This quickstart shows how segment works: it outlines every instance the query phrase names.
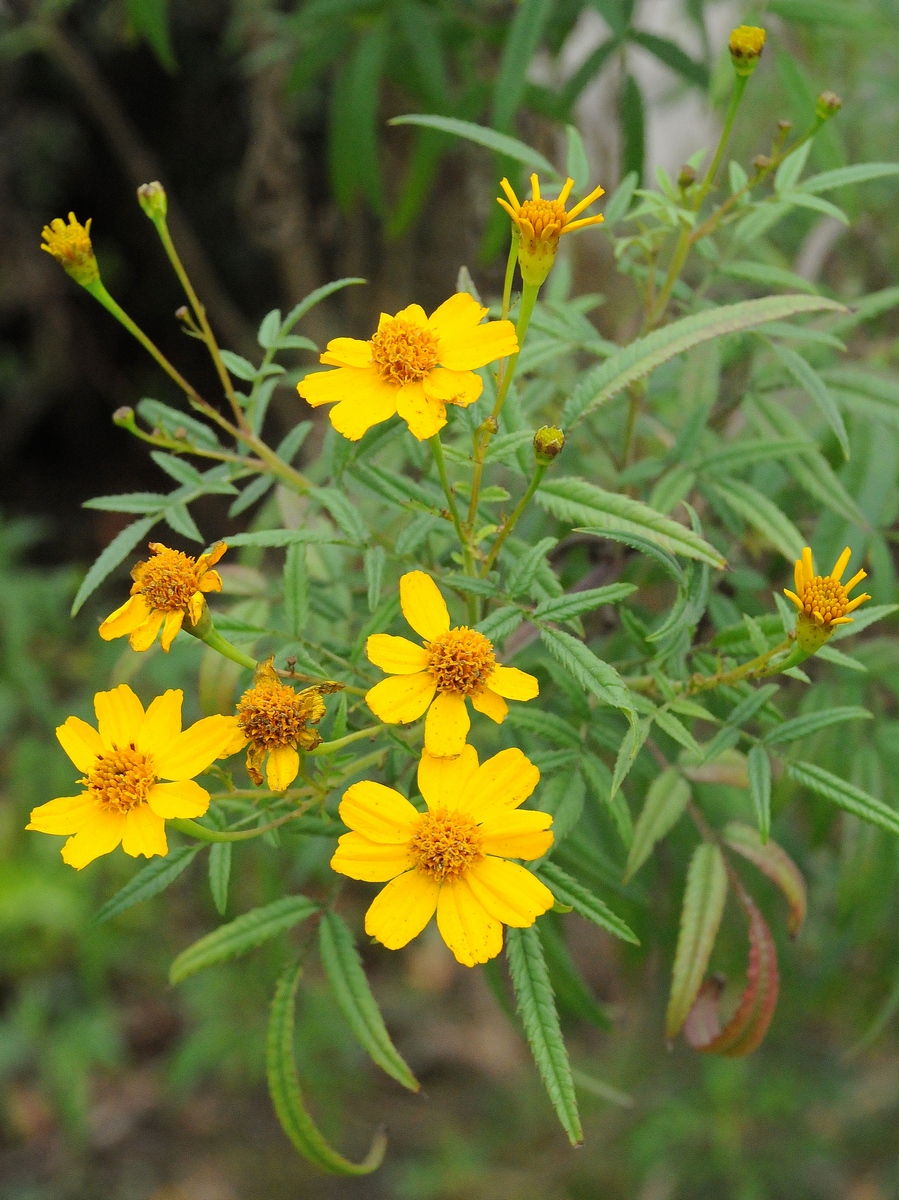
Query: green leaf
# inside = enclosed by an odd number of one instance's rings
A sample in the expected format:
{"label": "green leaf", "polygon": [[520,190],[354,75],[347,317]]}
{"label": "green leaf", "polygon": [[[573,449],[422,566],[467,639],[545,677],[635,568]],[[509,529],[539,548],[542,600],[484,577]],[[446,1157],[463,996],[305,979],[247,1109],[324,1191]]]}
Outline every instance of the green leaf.
{"label": "green leaf", "polygon": [[624,878],[625,883],[635,874],[648,858],[657,842],[670,831],[683,814],[691,797],[690,789],[686,781],[676,769],[669,767],[655,778],[648,791],[644,805],[635,823],[634,838],[628,857]]}
{"label": "green leaf", "polygon": [[788,928],[791,937],[797,936],[807,914],[807,895],[804,879],[799,869],[786,852],[776,842],[766,841],[754,827],[735,820],[727,824],[722,832],[722,839],[728,847],[752,863],[779,887],[790,905]]}
{"label": "green leaf", "polygon": [[360,1043],[378,1066],[403,1086],[412,1091],[419,1091],[420,1085],[390,1039],[379,1008],[370,988],[352,933],[343,920],[334,912],[325,912],[320,923],[320,948],[321,960],[340,1009]]}
{"label": "green leaf", "polygon": [[552,8],[552,0],[520,0],[509,27],[494,84],[491,123],[496,129],[507,130],[512,127],[513,118],[523,98],[527,82],[527,74],[540,43],[541,37]]}
{"label": "green leaf", "polygon": [[783,200],[793,206],[812,210],[834,218],[846,226],[850,225],[850,220],[844,211],[837,206],[821,197],[795,190],[783,194]]}
{"label": "green leaf", "polygon": [[701,986],[719,928],[727,895],[727,874],[723,855],[716,845],[702,842],[694,851],[688,870],[672,977],[672,983],[666,1016],[666,1038],[673,1038],[678,1034],[692,1007]]}
{"label": "green leaf", "polygon": [[106,547],[91,566],[79,588],[72,605],[71,616],[76,615],[85,601],[146,535],[162,517],[152,516],[134,522],[123,529]]}
{"label": "green leaf", "polygon": [[852,813],[859,818],[899,836],[899,813],[878,799],[852,784],[839,778],[816,764],[804,762],[787,764],[787,772],[792,779],[816,794],[831,801],[841,808]]}
{"label": "green leaf", "polygon": [[840,443],[845,459],[850,459],[850,450],[848,436],[840,411],[825,382],[804,357],[788,347],[771,342],[774,352],[794,379],[816,403]]}
{"label": "green leaf", "polygon": [[885,604],[881,605],[873,605],[855,610],[851,624],[839,626],[832,636],[832,641],[838,641],[859,633],[873,624],[899,611],[899,604]]}
{"label": "green leaf", "polygon": [[774,182],[775,191],[780,194],[789,191],[798,181],[805,167],[811,148],[811,141],[806,141],[782,161],[776,172]]}
{"label": "green leaf", "polygon": [[804,541],[802,534],[771,500],[749,484],[734,479],[706,484],[708,488],[722,499],[736,513],[758,532],[787,559],[792,561],[801,557]]}
{"label": "green leaf", "polygon": [[209,878],[210,888],[214,904],[220,915],[224,915],[227,907],[228,896],[232,859],[232,842],[220,842],[211,844],[209,859]]}
{"label": "green leaf", "polygon": [[267,313],[260,324],[257,335],[257,341],[262,348],[267,350],[274,347],[277,343],[282,323],[282,314],[280,309],[275,309]]}
{"label": "green leaf", "polygon": [[[740,729],[756,716],[779,690],[779,684],[769,683],[750,693],[734,707],[719,731],[705,749],[701,757],[707,761],[713,761],[732,744],[731,732],[736,729]],[[764,653],[763,649],[755,653]]]}
{"label": "green leaf", "polygon": [[394,125],[415,125],[436,129],[474,142],[502,155],[523,163],[532,170],[543,172],[552,180],[561,182],[561,175],[544,156],[519,140],[486,127],[466,121],[434,114],[410,114],[392,118],[387,124]]}
{"label": "green leaf", "polygon": [[96,497],[83,502],[82,507],[93,510],[129,513],[134,514],[161,513],[168,501],[168,496],[162,493],[144,492],[135,492]]}
{"label": "green leaf", "polygon": [[619,709],[633,717],[634,711],[632,697],[615,668],[596,656],[583,642],[564,631],[546,628],[542,628],[540,635],[541,641],[550,653],[579,684],[603,703]]}
{"label": "green leaf", "polygon": [[612,775],[602,760],[590,754],[583,754],[579,765],[587,782],[601,806],[606,809],[614,824],[624,846],[628,851],[633,841],[633,822],[626,798],[620,788],[613,797],[611,790]]}
{"label": "green leaf", "polygon": [[167,855],[154,858],[134,876],[112,897],[101,907],[94,918],[95,923],[105,922],[130,907],[161,892],[186,870],[201,847],[187,846],[171,850]]}
{"label": "green leaf", "polygon": [[221,350],[220,355],[223,362],[230,374],[241,380],[248,381],[254,381],[259,371],[249,360],[229,350]]}
{"label": "green leaf", "polygon": [[366,550],[364,557],[364,566],[368,596],[368,607],[370,612],[374,612],[379,605],[384,566],[386,562],[386,553],[382,546],[374,546]]}
{"label": "green leaf", "polygon": [[799,190],[816,194],[849,185],[856,184],[883,177],[899,175],[899,163],[875,163],[863,163],[822,172],[808,178],[799,185]]}
{"label": "green leaf", "polygon": [[513,605],[508,605],[500,608],[491,613],[477,625],[476,629],[495,644],[501,644],[524,621],[524,615],[518,607]]}
{"label": "green leaf", "polygon": [[260,475],[249,484],[231,505],[228,511],[229,517],[237,516],[249,508],[266,494],[276,482],[274,476]]}
{"label": "green leaf", "polygon": [[293,543],[287,547],[283,577],[285,610],[287,631],[295,637],[303,637],[309,617],[309,586],[306,553],[306,545],[302,543]]}
{"label": "green leaf", "polygon": [[677,45],[668,39],[641,30],[630,30],[628,35],[630,41],[643,47],[687,81],[703,89],[707,89],[709,82],[709,75],[705,64],[694,60]]}
{"label": "green leaf", "polygon": [[765,263],[741,260],[722,264],[719,268],[720,273],[727,277],[759,285],[765,288],[788,288],[817,295],[816,286],[790,270]]}
{"label": "green leaf", "polygon": [[182,504],[176,504],[167,508],[162,516],[171,529],[185,537],[202,544],[204,540],[202,535],[186,506]]}
{"label": "green leaf", "polygon": [[142,398],[137,405],[137,413],[154,429],[158,429],[170,438],[192,442],[196,446],[209,449],[218,448],[220,444],[214,431],[202,422],[154,399]]}
{"label": "green leaf", "polygon": [[185,460],[170,454],[158,451],[153,451],[150,456],[155,463],[171,477],[181,484],[193,487],[203,487],[204,483],[203,477],[199,471]]}
{"label": "green leaf", "polygon": [[563,1039],[539,933],[535,926],[522,929],[510,927],[507,932],[507,955],[518,1009],[534,1059],[560,1121],[572,1145],[580,1145],[583,1137],[567,1051]]}
{"label": "green leaf", "polygon": [[751,798],[755,812],[759,834],[762,842],[766,843],[770,834],[771,814],[771,767],[767,752],[762,745],[754,745],[749,752],[747,762]]}
{"label": "green leaf", "polygon": [[[586,791],[586,784],[578,766],[575,762],[564,772],[555,770],[541,789],[540,808],[553,816],[554,845],[560,844],[575,828],[582,815]],[[536,764],[542,768],[542,756],[535,755]]]}
{"label": "green leaf", "polygon": [[614,800],[624,780],[636,760],[637,755],[647,739],[651,728],[651,720],[645,719],[636,722],[629,727],[618,749],[612,780],[610,798]]}
{"label": "green leaf", "polygon": [[729,474],[771,459],[781,459],[791,461],[795,455],[805,453],[812,449],[812,445],[806,437],[797,438],[750,438],[743,439],[729,445],[721,444],[702,458],[696,465],[697,470],[702,470],[715,474]]}
{"label": "green leaf", "polygon": [[125,0],[125,10],[129,21],[137,34],[148,42],[162,66],[170,73],[177,71],[177,64],[171,44],[169,0]]}
{"label": "green leaf", "polygon": [[632,383],[649,374],[663,363],[701,342],[798,314],[827,310],[838,312],[846,311],[843,305],[823,297],[800,295],[766,297],[714,308],[679,319],[633,342],[586,373],[564,406],[561,423],[567,430]]}
{"label": "green leaf", "polygon": [[508,573],[507,584],[507,592],[514,597],[528,593],[548,553],[557,543],[557,539],[548,537],[540,540],[533,546],[527,548]]}
{"label": "green leaf", "polygon": [[540,602],[534,611],[534,620],[563,621],[594,611],[602,605],[616,603],[626,598],[637,590],[636,585],[625,583],[618,583],[568,594],[560,597],[553,597]]}
{"label": "green leaf", "polygon": [[273,1104],[283,1129],[301,1155],[321,1170],[335,1175],[356,1176],[369,1174],[380,1166],[386,1149],[386,1138],[380,1133],[376,1136],[366,1158],[359,1164],[352,1163],[333,1149],[320,1133],[305,1108],[296,1067],[294,1052],[294,1018],[296,993],[303,966],[291,963],[287,967],[278,982],[271,1007],[268,1030],[266,1060],[268,1084]]}
{"label": "green leaf", "polygon": [[319,303],[337,291],[349,286],[361,285],[367,282],[363,277],[345,277],[324,285],[311,292],[290,311],[285,319],[281,328],[281,337],[287,334],[299,321],[308,312]]}
{"label": "green leaf", "polygon": [[359,506],[348,499],[344,492],[334,487],[318,487],[311,489],[310,494],[323,505],[348,537],[357,544],[363,544],[369,541],[370,533],[367,525],[360,515]]}
{"label": "green leaf", "polygon": [[619,119],[621,131],[621,162],[620,173],[623,178],[632,172],[636,173],[638,181],[642,181],[644,174],[646,141],[645,130],[645,114],[642,94],[639,85],[633,76],[628,73],[624,79],[619,98]]}
{"label": "green leaf", "polygon": [[673,713],[665,709],[660,709],[653,714],[654,723],[680,745],[692,753],[701,756],[701,749],[693,736]]}
{"label": "green leaf", "polygon": [[243,546],[254,546],[270,548],[282,548],[297,543],[309,544],[314,543],[324,544],[342,541],[334,535],[308,529],[293,529],[273,528],[244,534],[228,535],[227,541],[229,548]]}
{"label": "green leaf", "polygon": [[200,939],[178,955],[170,967],[169,976],[171,984],[177,984],[200,970],[251,950],[265,941],[289,929],[318,911],[318,906],[304,896],[293,895],[252,910]]}
{"label": "green leaf", "polygon": [[329,147],[332,186],[339,205],[346,211],[352,206],[357,191],[361,192],[373,210],[380,215],[385,211],[378,139],[378,113],[382,75],[389,46],[386,23],[376,18],[367,27],[332,83],[329,137]]}
{"label": "green leaf", "polygon": [[558,901],[569,906],[581,916],[622,940],[639,946],[639,940],[630,927],[601,900],[582,884],[552,862],[543,862],[535,873],[550,889]]}
{"label": "green leaf", "polygon": [[852,720],[873,720],[873,714],[864,708],[857,706],[839,706],[805,714],[787,721],[767,734],[764,740],[768,746],[782,745],[811,735],[832,725]]}
{"label": "green leaf", "polygon": [[576,193],[586,191],[590,178],[590,166],[582,138],[576,127],[572,125],[566,125],[567,146],[566,165],[566,174],[573,179]]}
{"label": "green leaf", "polygon": [[628,535],[644,539],[671,553],[706,562],[718,568],[725,566],[725,561],[712,545],[689,529],[637,500],[625,495],[606,491],[576,477],[558,477],[546,480],[534,496],[538,504],[560,520],[573,526],[575,531],[588,533],[601,537],[620,533],[625,541]]}
{"label": "green leaf", "polygon": [[639,184],[639,176],[635,170],[626,175],[609,200],[605,207],[605,225],[609,226],[625,217],[630,209],[634,193]]}

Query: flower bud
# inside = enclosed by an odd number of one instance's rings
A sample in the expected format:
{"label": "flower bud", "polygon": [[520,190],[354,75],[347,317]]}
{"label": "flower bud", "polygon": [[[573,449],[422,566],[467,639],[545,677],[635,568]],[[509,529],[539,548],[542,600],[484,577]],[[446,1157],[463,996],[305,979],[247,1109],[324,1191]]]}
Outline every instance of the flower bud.
{"label": "flower bud", "polygon": [[122,406],[115,411],[112,416],[113,423],[118,427],[133,430],[136,426],[134,409],[129,406]]}
{"label": "flower bud", "polygon": [[137,196],[141,209],[150,220],[165,219],[167,212],[167,196],[163,186],[158,180],[148,184],[142,185],[137,189]]}
{"label": "flower bud", "polygon": [[679,187],[685,190],[694,184],[697,177],[695,169],[688,164],[683,164],[680,169],[677,182]]}
{"label": "flower bud", "polygon": [[813,655],[828,641],[835,631],[835,627],[830,625],[823,625],[816,623],[814,619],[801,611],[797,614],[796,631],[796,641],[800,648],[808,655]]}
{"label": "flower bud", "polygon": [[42,230],[43,241],[41,248],[51,254],[73,280],[86,289],[100,280],[99,269],[90,238],[91,219],[84,225],[78,222],[74,214],[70,212],[68,225],[60,218],[56,218]]}
{"label": "flower bud", "polygon": [[535,433],[533,443],[535,457],[538,464],[542,466],[547,466],[556,458],[563,448],[565,443],[565,434],[559,429],[552,426],[543,426]]}
{"label": "flower bud", "polygon": [[766,34],[764,29],[752,26],[742,25],[731,32],[729,40],[729,48],[733,65],[738,76],[749,76],[755,71],[765,42]]}
{"label": "flower bud", "polygon": [[817,98],[815,112],[817,118],[821,121],[826,121],[840,110],[842,106],[842,100],[838,95],[831,91],[824,91]]}
{"label": "flower bud", "polygon": [[772,160],[769,156],[758,154],[752,160],[752,165],[758,172],[769,168],[772,166]]}

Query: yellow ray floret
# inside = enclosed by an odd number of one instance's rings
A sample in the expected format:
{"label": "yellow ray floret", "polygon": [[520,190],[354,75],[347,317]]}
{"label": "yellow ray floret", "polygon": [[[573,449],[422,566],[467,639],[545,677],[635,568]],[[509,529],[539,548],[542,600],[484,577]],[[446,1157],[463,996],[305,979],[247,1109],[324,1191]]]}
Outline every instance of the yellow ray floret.
{"label": "yellow ray floret", "polygon": [[391,316],[382,313],[377,331],[369,341],[340,337],[329,342],[319,361],[337,370],[308,374],[297,386],[298,393],[313,407],[334,403],[329,415],[333,427],[347,439],[359,440],[369,428],[398,414],[419,441],[433,437],[446,423],[446,404],[467,407],[479,398],[484,384],[475,369],[518,352],[514,325],[507,320],[482,322],[488,311],[466,293],[454,294],[428,317],[416,303]]}
{"label": "yellow ray floret", "polygon": [[161,643],[163,650],[167,652],[186,617],[193,626],[197,624],[205,608],[204,593],[222,591],[222,580],[218,572],[211,569],[228,549],[224,542],[219,542],[207,553],[195,558],[157,543],[149,544],[154,557],[136,565],[132,571],[133,584],[130,599],[106,618],[99,628],[100,635],[105,641],[128,635],[131,647],[138,652],[148,649],[162,629]]}
{"label": "yellow ray floret", "polygon": [[70,212],[68,225],[60,218],[56,218],[43,228],[41,248],[52,255],[71,277],[82,286],[88,287],[99,279],[99,269],[90,238],[91,218],[84,226],[77,220],[74,214]]}
{"label": "yellow ray floret", "polygon": [[527,701],[539,695],[538,679],[518,669],[497,664],[492,643],[482,633],[464,626],[451,628],[447,605],[432,578],[421,571],[407,573],[400,579],[400,598],[404,617],[425,642],[422,647],[405,638],[381,634],[371,635],[365,647],[370,660],[393,677],[376,684],[365,696],[370,709],[384,722],[405,724],[418,720],[427,712],[424,739],[427,754],[437,757],[457,756],[462,752],[470,726],[466,697],[477,711],[501,724],[508,712],[507,699]]}
{"label": "yellow ray floret", "polygon": [[234,717],[210,716],[182,731],[182,690],[170,690],[155,699],[146,711],[131,687],[123,683],[110,691],[97,693],[94,700],[98,729],[73,715],[55,731],[67,755],[83,774],[79,795],[57,798],[32,810],[28,829],[55,835],[70,835],[61,851],[64,862],[78,869],[121,844],[128,856],[167,855],[166,818],[193,818],[203,815],[209,806],[210,794],[192,779],[206,770],[223,752],[234,733]]}
{"label": "yellow ray floret", "polygon": [[522,277],[526,283],[539,285],[545,280],[553,264],[560,237],[581,228],[603,222],[604,216],[598,215],[575,219],[605,192],[600,185],[569,210],[565,207],[574,185],[572,178],[567,179],[557,199],[546,199],[541,196],[538,175],[531,174],[532,197],[520,203],[507,178],[500,182],[506,198],[498,197],[497,201],[510,216],[521,237],[518,254]]}
{"label": "yellow ray floret", "polygon": [[338,812],[351,831],[340,838],[330,867],[357,880],[387,883],[366,912],[365,931],[390,949],[400,949],[421,932],[435,913],[441,936],[460,963],[470,967],[495,957],[502,949],[502,926],[528,927],[554,904],[552,892],[529,871],[509,859],[535,859],[546,853],[553,841],[551,814],[518,808],[539,782],[539,771],[519,749],[507,749],[480,765],[475,749],[467,744],[457,759],[436,758],[423,754],[418,770],[418,785],[428,809],[423,814],[394,789],[369,781],[357,783],[346,791]]}
{"label": "yellow ray floret", "polygon": [[849,562],[851,551],[848,545],[840,555],[830,574],[825,576],[815,576],[813,566],[812,553],[809,547],[803,548],[802,557],[795,562],[794,576],[796,592],[784,588],[784,593],[797,607],[800,619],[810,622],[829,634],[835,626],[851,622],[850,613],[871,597],[866,592],[849,601],[848,593],[866,577],[866,571],[860,570],[845,586],[841,581]]}

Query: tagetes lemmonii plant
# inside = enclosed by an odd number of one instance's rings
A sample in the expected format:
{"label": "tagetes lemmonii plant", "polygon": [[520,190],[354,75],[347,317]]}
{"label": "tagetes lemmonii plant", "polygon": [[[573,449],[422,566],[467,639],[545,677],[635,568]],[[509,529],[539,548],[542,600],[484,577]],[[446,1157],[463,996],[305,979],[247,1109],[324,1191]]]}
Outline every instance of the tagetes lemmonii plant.
{"label": "tagetes lemmonii plant", "polygon": [[396,790],[368,780],[353,785],[343,796],[338,813],[351,832],[342,836],[330,864],[334,870],[359,880],[387,883],[367,911],[364,930],[390,949],[400,949],[421,932],[436,912],[438,931],[459,962],[470,967],[495,957],[502,949],[502,925],[526,928],[555,903],[552,892],[528,870],[509,859],[537,859],[552,846],[551,814],[519,808],[539,782],[539,770],[517,749],[507,749],[479,765],[476,749],[467,745],[456,759],[434,758],[425,751],[418,766],[418,785],[428,809],[422,814]]}
{"label": "tagetes lemmonii plant", "polygon": [[801,558],[796,560],[794,574],[796,590],[784,589],[784,593],[797,607],[797,639],[801,647],[812,652],[827,640],[838,626],[853,622],[850,613],[872,597],[864,592],[850,601],[847,594],[868,575],[861,569],[845,584],[841,582],[851,556],[851,549],[847,546],[840,555],[828,576],[814,575],[812,552],[808,546],[804,548]]}
{"label": "tagetes lemmonii plant", "polygon": [[497,664],[493,645],[483,634],[466,626],[451,628],[449,610],[432,577],[419,570],[403,575],[400,581],[400,598],[403,616],[425,643],[422,647],[402,637],[374,633],[366,641],[366,652],[371,662],[393,676],[375,685],[364,697],[372,712],[386,723],[411,723],[427,713],[424,734],[425,751],[434,757],[455,756],[462,753],[471,724],[465,700],[470,700],[474,710],[501,724],[509,711],[506,699],[528,701],[539,695],[538,679],[517,668]]}
{"label": "tagetes lemmonii plant", "polygon": [[93,697],[98,728],[72,715],[57,730],[57,738],[76,768],[84,773],[79,782],[84,788],[78,795],[56,798],[32,810],[28,828],[47,834],[70,835],[61,851],[64,862],[78,869],[121,846],[127,855],[151,857],[168,854],[165,819],[199,817],[207,812],[211,794],[193,779],[219,758],[233,735],[233,719],[223,716],[208,716],[182,731],[182,690],[173,689],[156,698],[146,710],[130,686],[123,684]]}

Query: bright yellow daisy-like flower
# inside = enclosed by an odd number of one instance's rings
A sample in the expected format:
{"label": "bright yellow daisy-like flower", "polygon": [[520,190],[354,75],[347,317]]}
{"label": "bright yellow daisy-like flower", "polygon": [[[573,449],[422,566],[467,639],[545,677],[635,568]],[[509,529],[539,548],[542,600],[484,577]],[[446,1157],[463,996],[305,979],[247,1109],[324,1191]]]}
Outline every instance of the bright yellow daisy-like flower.
{"label": "bright yellow daisy-like flower", "polygon": [[42,232],[43,241],[41,248],[52,255],[71,277],[82,286],[86,287],[99,280],[99,269],[90,238],[91,218],[84,226],[77,220],[74,213],[70,213],[68,226],[61,218],[55,218],[49,225],[45,225]]}
{"label": "bright yellow daisy-like flower", "polygon": [[798,608],[797,639],[804,650],[814,652],[830,637],[836,626],[853,621],[849,614],[871,597],[866,592],[849,601],[848,593],[867,576],[862,569],[844,585],[841,581],[849,562],[851,551],[848,545],[840,555],[830,574],[826,576],[814,575],[812,552],[808,546],[803,549],[802,557],[796,561],[794,570],[796,592],[784,588],[784,593]]}
{"label": "bright yellow daisy-like flower", "polygon": [[579,219],[574,219],[605,192],[600,185],[568,211],[565,206],[575,183],[571,178],[567,179],[557,199],[542,198],[537,174],[532,174],[530,178],[532,190],[532,199],[520,203],[507,178],[501,179],[501,186],[507,198],[498,197],[497,202],[505,209],[520,232],[521,238],[518,255],[522,278],[525,283],[538,286],[544,282],[553,265],[560,237],[581,228],[603,222],[604,216],[598,215]]}
{"label": "bright yellow daisy-like flower", "polygon": [[428,810],[422,814],[396,790],[367,780],[349,787],[339,807],[340,817],[353,831],[341,837],[330,865],[335,871],[366,882],[388,882],[367,911],[364,930],[390,949],[400,949],[423,930],[436,911],[439,933],[458,961],[469,967],[495,957],[502,950],[502,925],[525,928],[555,904],[551,891],[528,870],[508,859],[535,859],[546,853],[553,841],[550,813],[517,810],[539,781],[539,771],[519,749],[506,749],[479,766],[475,749],[468,745],[457,759],[436,759],[424,753],[418,769],[418,784]]}
{"label": "bright yellow daisy-like flower", "polygon": [[445,407],[448,403],[466,407],[479,399],[484,383],[474,370],[518,351],[515,328],[509,320],[481,323],[488,311],[466,293],[456,293],[428,317],[420,306],[414,303],[392,317],[382,313],[377,331],[369,341],[340,337],[329,342],[319,361],[338,370],[308,374],[297,386],[298,393],[313,407],[334,402],[329,418],[334,428],[349,440],[359,440],[368,429],[398,413],[418,440],[432,438],[446,423]]}
{"label": "bright yellow daisy-like flower", "polygon": [[265,761],[267,783],[272,792],[284,791],[298,775],[300,763],[298,750],[312,750],[322,742],[321,735],[310,726],[318,723],[326,712],[321,693],[340,690],[343,685],[331,683],[310,687],[298,692],[282,682],[274,669],[272,659],[257,667],[252,687],[245,691],[237,706],[236,730],[224,758],[248,746],[247,771],[257,786],[263,783],[262,768]]}
{"label": "bright yellow daisy-like flower", "polygon": [[84,773],[81,794],[52,800],[32,810],[28,829],[55,835],[71,835],[61,850],[63,861],[78,869],[121,845],[130,857],[166,855],[168,850],[164,821],[169,818],[195,818],[207,812],[210,794],[192,778],[206,770],[221,754],[233,733],[233,718],[212,715],[181,731],[182,690],[170,690],[155,699],[146,710],[130,687],[124,683],[109,691],[96,693],[94,703],[99,729],[72,715],[55,733],[74,766]]}
{"label": "bright yellow daisy-like flower", "polygon": [[422,647],[405,638],[382,634],[371,635],[365,647],[370,661],[393,676],[375,685],[366,695],[366,702],[378,718],[387,723],[411,723],[427,713],[424,738],[426,753],[437,757],[456,756],[462,752],[471,723],[465,702],[468,697],[476,710],[500,724],[508,713],[507,699],[527,701],[539,695],[538,679],[518,669],[497,664],[493,645],[482,633],[464,626],[451,629],[448,608],[434,581],[427,574],[417,571],[405,574],[400,581],[400,596],[403,615],[414,630],[426,641]]}
{"label": "bright yellow daisy-like flower", "polygon": [[227,544],[219,541],[210,552],[195,558],[157,543],[149,544],[154,557],[136,565],[132,571],[133,584],[130,599],[106,618],[99,628],[100,635],[105,641],[128,635],[131,647],[138,652],[148,649],[162,628],[161,646],[167,652],[186,618],[195,626],[202,616],[206,603],[203,593],[222,591],[222,580],[218,572],[210,568],[225,554]]}

